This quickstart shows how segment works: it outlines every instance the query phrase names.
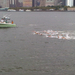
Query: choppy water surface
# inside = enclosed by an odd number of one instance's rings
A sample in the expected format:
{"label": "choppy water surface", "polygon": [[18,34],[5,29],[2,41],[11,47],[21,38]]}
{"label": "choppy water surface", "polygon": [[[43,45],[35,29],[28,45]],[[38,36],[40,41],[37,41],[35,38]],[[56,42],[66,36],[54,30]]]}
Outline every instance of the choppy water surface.
{"label": "choppy water surface", "polygon": [[10,16],[14,21],[17,25],[17,27],[13,28],[1,28],[0,31],[0,75],[74,75],[75,73],[75,39],[69,40],[65,40],[61,39],[51,38],[41,37],[37,35],[33,35],[33,31],[53,30],[56,31],[70,32],[70,36],[72,32],[75,37],[74,31],[75,33],[75,12],[0,12],[0,17],[1,17],[6,14],[11,14],[11,16]]}

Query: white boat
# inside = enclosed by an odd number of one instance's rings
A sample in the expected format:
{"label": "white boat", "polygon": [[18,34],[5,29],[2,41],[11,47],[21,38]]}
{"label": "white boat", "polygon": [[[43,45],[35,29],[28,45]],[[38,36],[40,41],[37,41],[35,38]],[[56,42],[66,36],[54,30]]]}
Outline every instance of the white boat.
{"label": "white boat", "polygon": [[12,27],[16,27],[16,24],[8,23],[5,22],[3,23],[0,22],[0,28],[5,28]]}
{"label": "white boat", "polygon": [[20,12],[24,12],[24,10],[23,9],[19,9]]}
{"label": "white boat", "polygon": [[0,22],[0,28],[12,27],[16,27],[16,24],[13,23],[13,21],[10,23],[7,21],[11,19],[8,17],[3,16],[5,17],[2,18],[3,22]]}
{"label": "white boat", "polygon": [[30,12],[32,10],[27,9],[26,12]]}
{"label": "white boat", "polygon": [[13,9],[8,9],[7,11],[11,12],[15,12],[17,10]]}

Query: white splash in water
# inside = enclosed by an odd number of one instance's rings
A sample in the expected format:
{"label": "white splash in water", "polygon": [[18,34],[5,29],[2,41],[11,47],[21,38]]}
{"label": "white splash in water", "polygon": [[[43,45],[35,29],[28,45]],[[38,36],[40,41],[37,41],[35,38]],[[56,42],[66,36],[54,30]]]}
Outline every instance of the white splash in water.
{"label": "white splash in water", "polygon": [[47,37],[48,38],[54,38],[61,39],[70,40],[75,39],[75,32],[65,31],[57,31],[49,30],[46,30],[42,31],[34,31],[33,34],[35,34]]}

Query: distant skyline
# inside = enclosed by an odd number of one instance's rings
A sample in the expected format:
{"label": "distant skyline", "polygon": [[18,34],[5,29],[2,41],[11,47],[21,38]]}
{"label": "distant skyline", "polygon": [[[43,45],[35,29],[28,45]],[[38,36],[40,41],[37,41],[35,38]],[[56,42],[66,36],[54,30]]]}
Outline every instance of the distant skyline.
{"label": "distant skyline", "polygon": [[23,2],[23,0],[19,0],[19,2]]}
{"label": "distant skyline", "polygon": [[[16,4],[17,7],[33,7],[33,6],[36,7],[36,6],[58,6],[58,5],[65,5],[65,6],[70,6],[70,7],[75,6],[75,0],[27,0],[27,1],[26,0],[18,0]],[[14,0],[12,0],[12,5],[11,2],[10,2],[10,4],[9,4],[9,0],[0,0],[0,6],[2,6],[2,7],[10,7],[11,6],[11,7],[15,7]],[[11,0],[10,1],[11,1]],[[33,4],[34,3],[34,4]]]}

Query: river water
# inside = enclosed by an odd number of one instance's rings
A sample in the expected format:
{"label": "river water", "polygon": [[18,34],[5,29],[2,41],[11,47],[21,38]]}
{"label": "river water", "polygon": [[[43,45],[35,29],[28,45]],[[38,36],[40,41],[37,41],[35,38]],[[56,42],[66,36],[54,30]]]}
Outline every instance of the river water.
{"label": "river water", "polygon": [[0,12],[0,17],[2,17],[4,15],[10,15],[12,21],[13,20],[17,25],[17,27],[13,28],[0,28],[0,75],[75,75],[75,40],[64,40],[60,39],[50,38],[42,37],[44,36],[33,35],[33,31],[53,30],[58,31],[66,31],[75,32],[75,12]]}

